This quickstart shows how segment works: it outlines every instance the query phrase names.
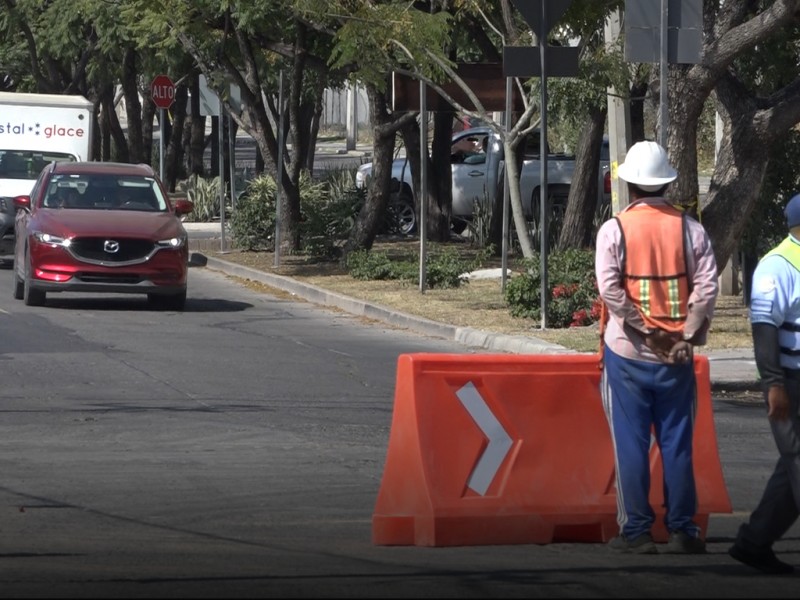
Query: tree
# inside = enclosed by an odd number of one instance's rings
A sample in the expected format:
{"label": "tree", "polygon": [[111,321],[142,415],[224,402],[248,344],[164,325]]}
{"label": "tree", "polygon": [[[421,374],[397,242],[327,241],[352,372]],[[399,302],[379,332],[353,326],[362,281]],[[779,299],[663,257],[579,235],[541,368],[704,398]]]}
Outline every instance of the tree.
{"label": "tree", "polygon": [[697,142],[696,133],[705,101],[712,94],[724,124],[724,131],[709,191],[701,208],[703,223],[710,235],[719,267],[724,267],[737,247],[748,220],[755,209],[769,161],[769,149],[800,122],[800,75],[797,46],[800,35],[800,0],[776,0],[772,2],[752,2],[748,0],[729,0],[719,3],[706,0],[704,4],[704,37],[701,63],[694,65],[669,65],[669,122],[673,124],[668,133],[668,153],[680,176],[668,193],[674,198],[698,198]]}

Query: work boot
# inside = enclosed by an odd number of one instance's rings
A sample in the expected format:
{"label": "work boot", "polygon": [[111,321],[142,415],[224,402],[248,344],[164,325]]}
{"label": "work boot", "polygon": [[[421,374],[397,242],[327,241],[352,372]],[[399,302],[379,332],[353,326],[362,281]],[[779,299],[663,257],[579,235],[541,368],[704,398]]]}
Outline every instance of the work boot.
{"label": "work boot", "polygon": [[618,552],[624,553],[647,554],[656,554],[658,550],[649,533],[644,533],[632,540],[628,540],[625,536],[621,534],[611,539],[608,544],[608,547]]}

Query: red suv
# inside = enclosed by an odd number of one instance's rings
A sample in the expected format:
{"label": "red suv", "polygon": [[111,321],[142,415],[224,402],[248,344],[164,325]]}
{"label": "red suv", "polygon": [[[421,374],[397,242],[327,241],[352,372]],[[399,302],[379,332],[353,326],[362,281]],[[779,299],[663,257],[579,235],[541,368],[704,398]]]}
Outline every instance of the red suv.
{"label": "red suv", "polygon": [[17,214],[15,222],[14,298],[23,299],[26,305],[44,305],[47,292],[138,293],[147,295],[150,304],[157,308],[183,310],[186,301],[189,252],[186,233],[179,216],[193,211],[193,204],[183,198],[172,203],[150,165],[107,162],[53,162],[42,170],[29,196],[14,197]]}

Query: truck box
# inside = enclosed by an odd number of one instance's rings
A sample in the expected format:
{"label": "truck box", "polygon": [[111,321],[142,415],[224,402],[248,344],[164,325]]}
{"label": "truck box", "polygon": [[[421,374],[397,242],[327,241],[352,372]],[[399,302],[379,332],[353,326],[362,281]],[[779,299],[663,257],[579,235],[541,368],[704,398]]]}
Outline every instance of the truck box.
{"label": "truck box", "polygon": [[29,194],[41,170],[52,161],[91,161],[93,130],[93,104],[82,96],[5,92],[0,92],[0,260],[13,261],[15,209],[12,200],[16,196]]}

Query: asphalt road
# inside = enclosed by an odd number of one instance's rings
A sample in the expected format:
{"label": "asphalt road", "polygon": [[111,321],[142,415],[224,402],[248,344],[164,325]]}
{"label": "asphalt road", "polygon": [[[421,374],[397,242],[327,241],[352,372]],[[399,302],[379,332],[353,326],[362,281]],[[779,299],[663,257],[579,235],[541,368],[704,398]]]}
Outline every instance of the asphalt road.
{"label": "asphalt road", "polygon": [[[708,533],[709,553],[702,556],[619,556],[600,543],[449,547],[377,546],[371,542],[371,519],[381,481],[391,423],[397,357],[406,352],[472,353],[460,344],[398,329],[286,297],[277,298],[242,287],[215,270],[193,267],[186,310],[182,313],[148,311],[143,298],[52,296],[45,307],[27,307],[11,298],[11,272],[0,270],[0,348],[4,364],[0,432],[0,597],[40,598],[495,597],[663,597],[798,597],[800,577],[772,578],[749,571],[725,554],[738,525],[757,501],[776,456],[761,407],[751,394],[720,394],[713,399],[720,457],[735,513],[711,516]],[[800,530],[796,525],[775,550],[800,567]]]}

